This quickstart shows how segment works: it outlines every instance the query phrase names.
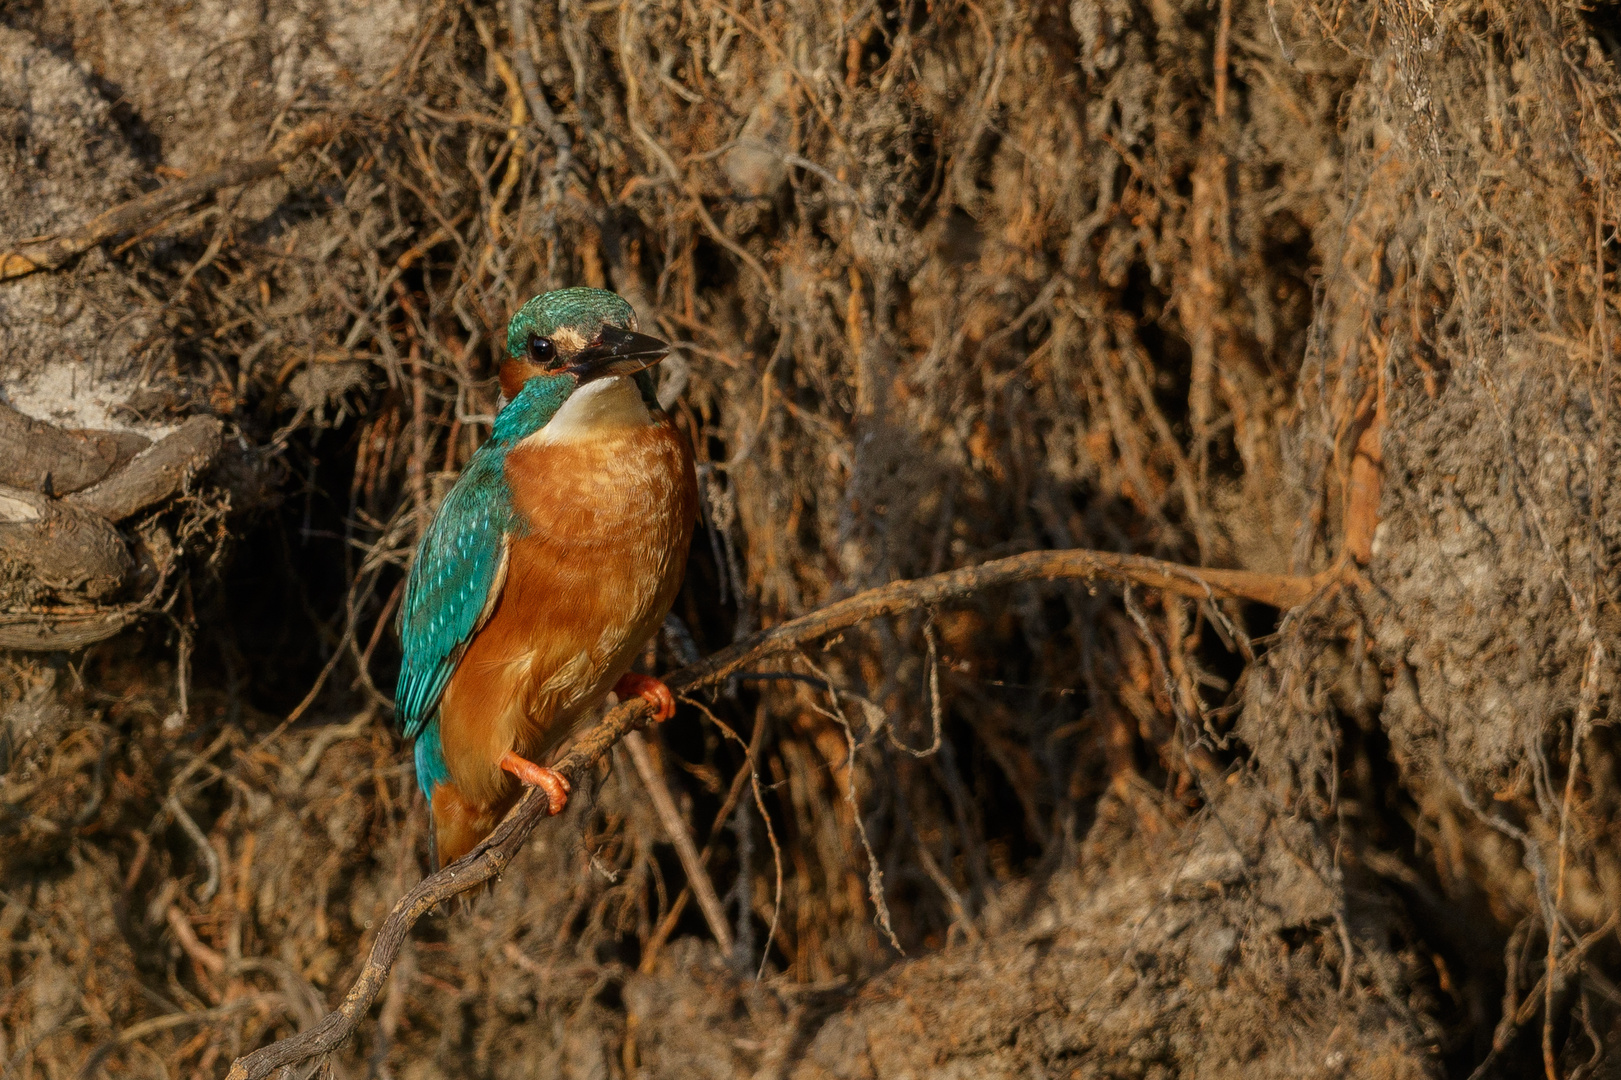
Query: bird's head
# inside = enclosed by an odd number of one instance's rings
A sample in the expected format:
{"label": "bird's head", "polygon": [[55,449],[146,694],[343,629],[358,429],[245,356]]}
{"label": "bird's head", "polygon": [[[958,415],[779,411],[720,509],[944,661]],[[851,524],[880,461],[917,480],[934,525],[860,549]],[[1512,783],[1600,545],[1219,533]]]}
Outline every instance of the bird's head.
{"label": "bird's head", "polygon": [[645,403],[655,402],[649,369],[666,355],[669,347],[659,339],[637,332],[635,312],[625,300],[610,291],[592,288],[572,288],[545,293],[528,301],[509,322],[506,360],[501,365],[500,380],[507,403],[496,417],[492,437],[498,444],[509,444],[526,437],[563,414],[565,404],[576,398],[583,404],[590,395],[575,393],[592,383],[595,390],[611,390],[608,380],[626,376],[633,377],[644,406],[637,406],[646,417]]}
{"label": "bird's head", "polygon": [[669,348],[662,340],[637,332],[637,318],[630,304],[613,292],[594,288],[570,288],[546,293],[529,300],[514,316],[508,325],[507,356],[500,369],[500,384],[507,399],[513,401],[532,379],[541,379],[565,397],[575,388],[597,379],[640,373],[662,360]]}

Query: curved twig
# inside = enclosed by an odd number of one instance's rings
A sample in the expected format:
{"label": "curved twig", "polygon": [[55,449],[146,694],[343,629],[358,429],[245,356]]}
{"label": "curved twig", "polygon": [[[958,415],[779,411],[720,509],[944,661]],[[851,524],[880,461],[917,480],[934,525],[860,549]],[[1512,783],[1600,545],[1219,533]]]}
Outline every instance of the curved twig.
{"label": "curved twig", "polygon": [[[1195,568],[1144,557],[1073,549],[1032,552],[918,579],[897,582],[863,592],[742,640],[670,675],[664,680],[673,692],[680,693],[715,684],[764,657],[784,652],[871,619],[959,601],[989,588],[1027,582],[1079,579],[1131,583],[1198,599],[1216,597],[1249,600],[1280,608],[1296,608],[1338,577],[1333,569],[1309,578],[1242,571]],[[501,875],[548,812],[547,800],[530,789],[494,833],[460,860],[424,879],[397,902],[381,926],[362,971],[339,1007],[311,1028],[235,1060],[226,1080],[260,1080],[280,1068],[335,1051],[352,1034],[383,988],[393,962],[414,924],[437,904]],[[639,697],[616,706],[553,767],[577,787],[589,769],[628,733],[648,722],[651,707]]]}
{"label": "curved twig", "polygon": [[135,231],[175,210],[199,201],[225,187],[252,183],[281,171],[305,150],[336,135],[337,125],[329,119],[312,120],[281,138],[266,156],[228,163],[210,171],[162,187],[110,209],[68,235],[26,241],[10,251],[0,251],[0,282],[60,267],[91,248],[119,234]]}

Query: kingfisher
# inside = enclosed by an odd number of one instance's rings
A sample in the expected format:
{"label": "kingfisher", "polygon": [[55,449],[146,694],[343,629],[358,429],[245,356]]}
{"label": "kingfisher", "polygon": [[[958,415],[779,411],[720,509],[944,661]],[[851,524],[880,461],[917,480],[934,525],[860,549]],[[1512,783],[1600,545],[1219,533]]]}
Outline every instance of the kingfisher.
{"label": "kingfisher", "polygon": [[647,698],[660,721],[675,711],[670,691],[657,679],[629,672],[632,664],[669,611],[681,584],[698,509],[692,447],[657,402],[650,369],[668,354],[667,343],[639,331],[633,307],[615,293],[596,288],[569,288],[539,295],[522,306],[509,323],[500,383],[506,404],[423,534],[408,576],[399,621],[403,658],[396,694],[397,722],[413,744],[417,780],[430,806],[433,869],[462,857],[493,830],[528,785],[543,788],[552,814],[562,812],[570,792],[566,779],[547,765],[593,717],[607,693]]}

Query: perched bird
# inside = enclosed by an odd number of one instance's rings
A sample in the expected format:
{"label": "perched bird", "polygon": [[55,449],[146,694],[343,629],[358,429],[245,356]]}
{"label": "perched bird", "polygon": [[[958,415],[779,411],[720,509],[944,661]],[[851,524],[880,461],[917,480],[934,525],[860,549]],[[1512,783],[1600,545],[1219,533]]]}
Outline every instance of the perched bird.
{"label": "perched bird", "polygon": [[650,699],[660,720],[674,712],[670,691],[655,679],[626,672],[667,613],[680,586],[696,517],[697,493],[691,445],[657,404],[649,369],[667,354],[665,342],[638,332],[633,308],[613,292],[573,287],[532,298],[510,321],[500,381],[507,402],[423,536],[408,578],[399,623],[404,658],[397,687],[397,719],[414,746],[417,779],[430,804],[435,868],[460,858],[493,830],[527,785],[543,787],[555,815],[567,804],[568,783],[545,764],[591,717],[608,691]]}

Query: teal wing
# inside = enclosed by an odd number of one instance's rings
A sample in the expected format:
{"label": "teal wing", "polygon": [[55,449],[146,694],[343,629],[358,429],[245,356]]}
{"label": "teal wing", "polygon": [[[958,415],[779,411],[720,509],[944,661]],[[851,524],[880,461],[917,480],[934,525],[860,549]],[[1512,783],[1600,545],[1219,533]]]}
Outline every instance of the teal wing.
{"label": "teal wing", "polygon": [[504,584],[508,538],[512,523],[511,497],[502,472],[503,455],[481,450],[446,497],[421,542],[407,582],[399,620],[403,657],[396,693],[396,720],[408,738],[417,738],[436,714],[442,695],[470,639],[494,607]]}

